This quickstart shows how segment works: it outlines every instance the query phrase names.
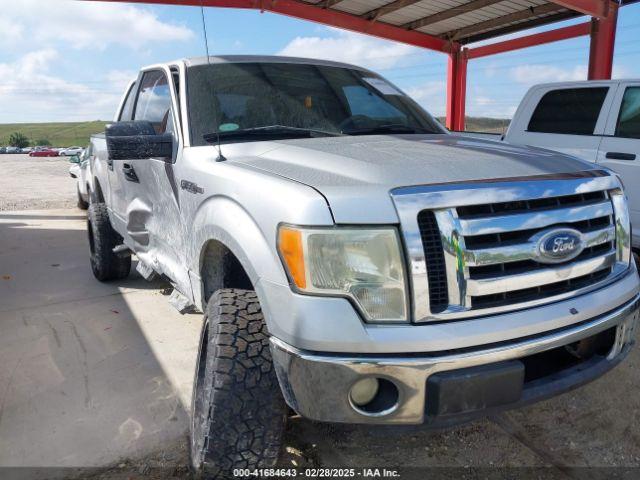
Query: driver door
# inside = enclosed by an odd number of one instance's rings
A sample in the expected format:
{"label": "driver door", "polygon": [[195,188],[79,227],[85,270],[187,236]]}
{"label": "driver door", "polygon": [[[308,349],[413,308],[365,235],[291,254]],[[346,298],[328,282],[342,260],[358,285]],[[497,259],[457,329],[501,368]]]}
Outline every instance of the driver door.
{"label": "driver door", "polygon": [[144,120],[152,124],[157,134],[170,133],[173,137],[174,152],[171,160],[154,158],[121,162],[119,174],[125,189],[126,207],[127,233],[139,258],[158,272],[166,275],[174,281],[183,293],[190,293],[190,285],[183,253],[182,222],[178,191],[174,174],[174,168],[181,140],[176,116],[177,106],[177,93],[169,69],[156,68],[143,72],[141,78],[133,112],[133,121]]}

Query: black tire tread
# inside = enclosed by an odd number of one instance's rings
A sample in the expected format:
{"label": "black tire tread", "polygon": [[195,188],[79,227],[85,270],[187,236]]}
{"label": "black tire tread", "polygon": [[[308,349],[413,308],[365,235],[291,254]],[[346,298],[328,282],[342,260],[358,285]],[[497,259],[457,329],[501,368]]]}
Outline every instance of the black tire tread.
{"label": "black tire tread", "polygon": [[82,210],[87,210],[89,206],[89,202],[88,202],[84,200],[83,199],[79,190],[79,188],[77,185],[77,207]]}
{"label": "black tire tread", "polygon": [[93,234],[93,240],[94,250],[91,255],[91,264],[93,273],[96,279],[100,281],[105,281],[116,280],[125,278],[129,275],[131,266],[131,256],[118,256],[113,251],[114,248],[122,243],[122,238],[113,228],[110,222],[107,208],[104,203],[96,203],[92,202],[89,206],[87,216],[91,228],[87,230],[89,235]]}
{"label": "black tire tread", "polygon": [[275,466],[279,455],[287,409],[279,387],[269,348],[269,336],[258,299],[254,291],[236,289],[223,289],[214,293],[208,302],[207,315],[209,326],[207,372],[213,372],[213,382],[209,403],[202,472],[206,478],[230,478],[234,468],[267,468]]}

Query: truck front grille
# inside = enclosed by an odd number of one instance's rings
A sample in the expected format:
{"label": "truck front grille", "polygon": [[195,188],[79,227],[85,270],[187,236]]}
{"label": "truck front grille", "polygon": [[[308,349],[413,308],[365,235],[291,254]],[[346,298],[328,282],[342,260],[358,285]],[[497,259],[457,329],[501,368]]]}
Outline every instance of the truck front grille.
{"label": "truck front grille", "polygon": [[430,306],[432,312],[437,313],[444,311],[449,305],[447,281],[446,275],[444,253],[440,234],[434,212],[427,210],[422,210],[418,216],[418,221],[425,257],[427,269]]}
{"label": "truck front grille", "polygon": [[[415,309],[421,316],[416,321],[442,320],[486,315],[546,303],[579,291],[600,286],[622,270],[616,239],[617,224],[612,192],[621,192],[611,187],[612,178],[603,172],[600,179],[592,178],[521,183],[510,183],[502,188],[499,183],[481,187],[462,186],[457,193],[454,188],[438,193],[434,187],[424,194],[413,190],[405,197],[393,196],[402,220],[403,234],[411,256]],[[556,229],[567,228],[579,231],[584,249],[574,258],[558,263],[550,263],[540,256],[539,243],[541,236]],[[418,231],[422,249],[418,252],[417,239],[406,224],[413,224]],[[420,203],[425,206],[410,218],[409,205],[413,208]]]}

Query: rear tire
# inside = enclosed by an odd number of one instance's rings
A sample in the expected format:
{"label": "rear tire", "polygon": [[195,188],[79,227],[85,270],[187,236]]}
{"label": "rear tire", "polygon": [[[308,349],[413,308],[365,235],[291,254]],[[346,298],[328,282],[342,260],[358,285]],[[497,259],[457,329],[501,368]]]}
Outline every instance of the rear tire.
{"label": "rear tire", "polygon": [[192,420],[190,449],[192,466],[198,476],[209,479],[221,479],[232,478],[234,469],[270,468],[275,466],[280,452],[287,411],[273,366],[269,344],[269,335],[255,291],[232,289],[222,289],[213,294],[207,305],[201,336],[192,400]]}
{"label": "rear tire", "polygon": [[113,280],[122,279],[128,276],[131,268],[131,255],[123,256],[116,255],[113,251],[114,248],[122,243],[123,239],[113,228],[110,222],[106,205],[103,203],[91,203],[88,208],[87,221],[87,227],[91,254],[90,258],[92,271],[96,279],[103,282]]}
{"label": "rear tire", "polygon": [[82,196],[79,190],[79,186],[77,186],[77,207],[82,210],[87,210],[89,206],[89,204],[87,201],[83,200]]}

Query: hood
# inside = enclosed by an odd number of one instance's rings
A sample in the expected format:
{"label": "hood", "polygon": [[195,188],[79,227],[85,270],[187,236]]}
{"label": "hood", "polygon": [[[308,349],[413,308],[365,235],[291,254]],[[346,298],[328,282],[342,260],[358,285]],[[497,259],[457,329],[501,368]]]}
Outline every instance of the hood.
{"label": "hood", "polygon": [[515,146],[495,141],[456,135],[441,134],[437,135],[399,135],[326,137],[314,139],[300,139],[271,142],[270,148],[258,155],[235,157],[235,161],[257,169],[268,171],[312,187],[325,196],[337,223],[398,223],[397,217],[389,192],[396,187],[450,183],[574,172],[595,169],[596,165],[559,153],[537,148]]}

